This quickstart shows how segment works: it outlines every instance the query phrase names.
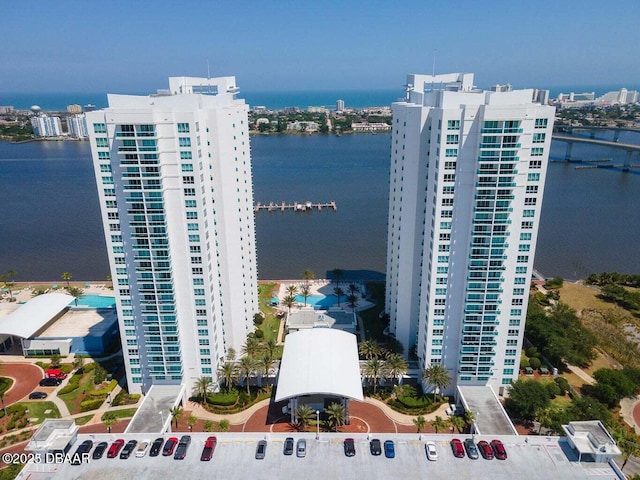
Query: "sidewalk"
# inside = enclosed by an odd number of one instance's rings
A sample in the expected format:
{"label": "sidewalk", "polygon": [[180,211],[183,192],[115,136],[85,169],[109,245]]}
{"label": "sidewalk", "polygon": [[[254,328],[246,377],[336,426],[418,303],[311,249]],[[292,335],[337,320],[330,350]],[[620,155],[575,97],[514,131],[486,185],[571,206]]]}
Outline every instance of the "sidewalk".
{"label": "sidewalk", "polygon": [[219,422],[219,421],[224,419],[228,420],[230,424],[243,424],[258,410],[270,404],[270,399],[265,399],[253,405],[247,409],[237,413],[227,415],[211,413],[204,409],[201,405],[191,401],[185,408],[187,410],[191,409],[193,415],[198,418]]}
{"label": "sidewalk", "polygon": [[567,365],[568,369],[582,379],[586,383],[590,385],[596,384],[596,380],[591,376],[579,367],[571,365]]}
{"label": "sidewalk", "polygon": [[[381,401],[369,397],[365,397],[364,402],[372,404],[384,412],[386,416],[396,423],[403,425],[414,425],[413,421],[417,416],[408,415],[397,412]],[[437,415],[444,419],[448,418],[446,411],[449,406],[445,403],[439,407],[436,411],[423,416],[427,422],[434,420]]]}

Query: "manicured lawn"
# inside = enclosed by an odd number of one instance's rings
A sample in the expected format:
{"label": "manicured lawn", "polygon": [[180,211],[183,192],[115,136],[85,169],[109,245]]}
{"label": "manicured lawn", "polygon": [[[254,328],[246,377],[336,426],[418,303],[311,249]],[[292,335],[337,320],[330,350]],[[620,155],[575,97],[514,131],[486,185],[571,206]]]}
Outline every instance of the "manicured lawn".
{"label": "manicured lawn", "polygon": [[89,414],[91,415],[86,415],[75,419],[75,424],[81,426],[87,424],[93,417],[95,415]]}
{"label": "manicured lawn", "polygon": [[13,382],[14,381],[10,378],[4,377],[0,377],[0,393],[4,393],[12,386]]}
{"label": "manicured lawn", "polygon": [[124,418],[132,418],[137,410],[136,408],[129,408],[131,409],[126,409],[112,410],[108,412],[107,412],[100,418],[104,421],[105,415],[109,414],[109,416],[112,416],[119,419]]}
{"label": "manicured lawn", "polygon": [[[259,307],[261,312],[265,315],[265,319],[262,324],[258,327],[264,334],[263,340],[266,342],[272,339],[277,341],[277,337],[281,320],[276,315],[276,309],[270,305],[271,298],[272,298],[279,288],[279,284],[275,283],[262,283],[258,285],[259,297]],[[281,356],[281,351],[278,357],[279,359]]]}
{"label": "manicured lawn", "polygon": [[29,411],[28,418],[35,419],[30,422],[33,424],[39,424],[43,422],[45,418],[61,418],[61,415],[57,407],[53,402],[47,401],[40,402],[24,402],[16,404],[18,405],[24,405]]}

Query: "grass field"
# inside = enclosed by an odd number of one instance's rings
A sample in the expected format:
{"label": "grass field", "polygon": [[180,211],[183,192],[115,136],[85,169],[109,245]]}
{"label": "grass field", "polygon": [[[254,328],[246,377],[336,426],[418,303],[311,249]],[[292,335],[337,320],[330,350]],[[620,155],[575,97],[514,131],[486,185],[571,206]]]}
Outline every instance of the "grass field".
{"label": "grass field", "polygon": [[[280,320],[276,315],[276,309],[269,304],[271,299],[279,289],[279,284],[275,283],[263,283],[258,285],[259,297],[259,307],[261,312],[265,315],[265,319],[259,328],[263,332],[264,336],[263,338],[265,342],[271,340],[269,339],[277,340],[278,331],[280,326]],[[278,358],[281,358],[281,351],[280,354]]]}
{"label": "grass field", "polygon": [[57,407],[53,402],[47,401],[40,402],[26,402],[16,404],[18,405],[23,405],[29,410],[28,417],[32,419],[31,424],[38,424],[43,422],[45,418],[61,418],[61,415]]}

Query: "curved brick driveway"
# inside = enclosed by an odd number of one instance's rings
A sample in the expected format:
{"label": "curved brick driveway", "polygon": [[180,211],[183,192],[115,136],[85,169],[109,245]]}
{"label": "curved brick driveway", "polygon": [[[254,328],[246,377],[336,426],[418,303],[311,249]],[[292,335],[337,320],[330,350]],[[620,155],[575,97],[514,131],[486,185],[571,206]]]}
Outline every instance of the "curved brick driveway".
{"label": "curved brick driveway", "polygon": [[[38,386],[39,382],[43,377],[43,372],[41,368],[35,365],[27,363],[4,363],[0,372],[0,376],[12,378],[14,381],[12,386],[5,394],[4,399],[5,405],[9,405],[27,397]],[[43,387],[42,391],[53,391],[53,388],[49,389]]]}

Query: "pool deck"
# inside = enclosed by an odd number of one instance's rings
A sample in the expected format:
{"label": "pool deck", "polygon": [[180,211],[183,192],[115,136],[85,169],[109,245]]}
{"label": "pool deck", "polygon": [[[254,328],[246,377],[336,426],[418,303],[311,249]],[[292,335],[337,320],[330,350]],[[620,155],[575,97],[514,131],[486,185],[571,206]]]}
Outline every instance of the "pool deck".
{"label": "pool deck", "polygon": [[[362,282],[341,282],[340,287],[344,290],[345,294],[341,299],[341,308],[349,309],[346,298],[349,293],[348,288],[348,284],[353,283],[359,288],[357,294],[358,300],[355,310],[360,311],[371,307],[375,304],[363,298],[365,290],[365,286]],[[315,279],[309,281],[310,291],[311,295],[318,295],[325,296],[334,295],[334,289],[337,285],[328,279]],[[296,285],[298,288],[298,294],[300,294],[300,288],[308,281],[302,280],[291,280],[281,281],[279,290],[277,296],[281,300],[287,296],[286,288],[290,285]],[[296,303],[291,310],[296,311],[305,306],[304,303]],[[288,310],[281,304],[279,308],[284,310]],[[329,308],[337,307],[337,301],[333,306]],[[326,310],[328,308],[324,306],[320,309]]]}
{"label": "pool deck", "polygon": [[[11,305],[15,305],[26,302],[33,298],[33,289],[37,287],[44,287],[48,288],[47,294],[56,291],[66,293],[66,282],[57,283],[57,288],[52,288],[56,284],[51,282],[25,282],[16,284],[11,292],[16,302],[9,302],[10,296],[6,293],[0,295],[0,303],[6,303]],[[114,291],[103,283],[77,282],[71,282],[71,285],[82,289],[84,295],[114,296]]]}

